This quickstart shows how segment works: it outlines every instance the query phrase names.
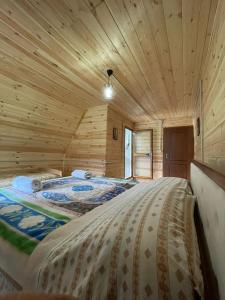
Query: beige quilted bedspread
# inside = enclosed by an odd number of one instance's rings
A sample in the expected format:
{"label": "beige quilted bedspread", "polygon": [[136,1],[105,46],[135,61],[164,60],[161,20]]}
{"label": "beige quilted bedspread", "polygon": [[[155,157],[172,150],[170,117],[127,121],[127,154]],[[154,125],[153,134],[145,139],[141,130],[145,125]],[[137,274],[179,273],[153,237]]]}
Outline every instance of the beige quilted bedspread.
{"label": "beige quilted bedspread", "polygon": [[51,234],[37,247],[32,256],[27,271],[29,275],[25,284],[26,288],[53,293],[71,294],[81,299],[174,299],[194,299],[193,288],[202,294],[202,278],[199,266],[199,255],[193,218],[194,198],[189,192],[187,180],[175,178],[163,178],[151,184],[141,183],[107,203],[82,217],[67,224]]}

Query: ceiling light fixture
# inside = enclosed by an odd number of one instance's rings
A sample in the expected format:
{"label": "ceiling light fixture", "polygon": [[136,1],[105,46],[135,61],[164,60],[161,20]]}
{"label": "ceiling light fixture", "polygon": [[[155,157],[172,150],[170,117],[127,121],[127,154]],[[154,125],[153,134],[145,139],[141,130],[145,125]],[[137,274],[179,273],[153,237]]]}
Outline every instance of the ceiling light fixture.
{"label": "ceiling light fixture", "polygon": [[113,73],[113,70],[109,69],[107,70],[108,78],[108,82],[104,85],[103,92],[104,99],[109,100],[110,100],[114,97],[115,93],[112,85],[110,81],[110,77]]}

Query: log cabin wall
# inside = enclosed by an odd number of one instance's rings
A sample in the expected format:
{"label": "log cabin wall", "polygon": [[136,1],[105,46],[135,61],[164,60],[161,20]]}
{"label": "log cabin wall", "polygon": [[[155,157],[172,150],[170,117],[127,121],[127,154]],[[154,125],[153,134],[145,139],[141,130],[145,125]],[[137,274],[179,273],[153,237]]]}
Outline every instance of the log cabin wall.
{"label": "log cabin wall", "polygon": [[225,1],[219,1],[214,20],[214,25],[212,29],[210,45],[203,65],[202,72],[201,90],[197,98],[197,100],[194,117],[195,129],[196,127],[196,119],[200,116],[200,122],[201,132],[200,136],[196,136],[196,128],[195,131],[195,159],[207,164],[214,169],[224,174],[225,174],[225,96],[225,86],[224,82],[225,72],[225,46],[224,42],[225,26]]}

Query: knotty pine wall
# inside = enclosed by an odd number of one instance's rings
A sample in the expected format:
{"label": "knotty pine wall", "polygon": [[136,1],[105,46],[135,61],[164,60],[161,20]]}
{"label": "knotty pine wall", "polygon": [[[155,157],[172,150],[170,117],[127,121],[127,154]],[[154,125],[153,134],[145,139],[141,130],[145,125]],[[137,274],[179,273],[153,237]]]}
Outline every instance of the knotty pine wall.
{"label": "knotty pine wall", "polygon": [[62,169],[63,159],[63,155],[70,140],[74,129],[80,120],[84,110],[62,102],[40,91],[36,88],[23,84],[14,75],[14,79],[9,75],[7,77],[0,74],[0,88],[1,92],[0,101],[0,172],[2,177],[6,174],[17,174],[34,170],[38,168],[51,168]]}
{"label": "knotty pine wall", "polygon": [[201,87],[201,93],[197,99],[196,107],[194,117],[195,128],[196,126],[196,120],[199,116],[201,120],[201,135],[197,138],[195,129],[195,159],[204,162],[214,169],[224,174],[225,174],[225,85],[224,81],[225,75],[225,44],[224,40],[225,30],[225,1],[220,1],[215,15],[211,41],[206,58],[203,65]]}
{"label": "knotty pine wall", "polygon": [[[77,129],[65,154],[64,167],[64,175],[69,175],[73,169],[78,168],[90,170],[94,175],[105,175],[109,177],[124,177],[124,158],[123,147],[124,139],[123,130],[125,126],[133,128],[133,123],[114,110],[108,105],[101,105],[88,109],[84,115]],[[118,140],[113,140],[113,127],[118,128]]]}
{"label": "knotty pine wall", "polygon": [[108,105],[100,105],[87,110],[82,119],[72,138],[69,146],[66,151],[65,156],[63,172],[65,175],[69,175],[73,169],[77,168],[80,169],[86,169],[92,171],[96,175],[105,175],[106,153],[107,127],[107,123]]}
{"label": "knotty pine wall", "polygon": [[[107,129],[106,162],[106,176],[111,177],[120,177],[118,178],[124,177],[124,131],[125,127],[132,129],[134,128],[134,123],[130,121],[114,110],[109,106],[108,113]],[[113,129],[114,127],[118,129],[118,140],[114,140],[113,137]]]}
{"label": "knotty pine wall", "polygon": [[154,129],[153,130],[153,179],[156,179],[162,177],[163,173],[163,128],[166,127],[170,127],[187,126],[192,125],[192,119],[191,117],[189,118],[184,118],[168,119],[162,122],[160,120],[152,122],[135,123],[134,128],[136,130]]}
{"label": "knotty pine wall", "polygon": [[162,150],[162,122],[160,121],[155,121],[153,122],[135,123],[135,125],[134,129],[137,130],[153,129],[153,179],[158,179],[156,178],[162,177],[162,161],[163,157]]}

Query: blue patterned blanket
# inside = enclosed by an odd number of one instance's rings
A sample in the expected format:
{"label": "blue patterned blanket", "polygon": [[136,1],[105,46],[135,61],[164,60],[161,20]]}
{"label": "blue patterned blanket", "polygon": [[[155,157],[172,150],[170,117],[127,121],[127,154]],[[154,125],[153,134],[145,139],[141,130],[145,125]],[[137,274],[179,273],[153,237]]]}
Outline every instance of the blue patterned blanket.
{"label": "blue patterned blanket", "polygon": [[109,200],[135,185],[135,182],[124,180],[101,178],[94,178],[87,180],[78,179],[73,177],[64,177],[64,178],[48,180],[44,182],[42,191],[29,195],[18,191],[13,188],[0,189],[0,237],[9,242],[19,250],[29,255],[41,240],[52,231],[65,224],[73,218],[78,217]]}
{"label": "blue patterned blanket", "polygon": [[66,177],[47,181],[43,185],[42,191],[36,193],[36,197],[40,200],[51,203],[51,204],[62,208],[66,210],[71,211],[76,214],[83,214],[92,209],[115,197],[121,193],[134,186],[136,182],[120,179],[115,179],[100,177],[96,177],[88,180],[80,179],[72,177]]}
{"label": "blue patterned blanket", "polygon": [[41,240],[52,231],[61,226],[67,223],[70,219],[67,215],[54,212],[39,205],[28,201],[26,201],[3,189],[0,189],[0,237],[9,242],[19,250],[27,254],[30,254]]}

